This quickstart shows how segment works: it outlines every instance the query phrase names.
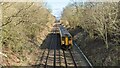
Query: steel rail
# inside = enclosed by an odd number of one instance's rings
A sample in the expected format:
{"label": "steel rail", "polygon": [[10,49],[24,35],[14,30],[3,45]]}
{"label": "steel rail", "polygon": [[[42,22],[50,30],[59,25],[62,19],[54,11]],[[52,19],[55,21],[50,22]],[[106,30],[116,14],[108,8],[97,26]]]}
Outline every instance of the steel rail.
{"label": "steel rail", "polygon": [[63,52],[65,63],[66,68],[69,67],[67,65],[66,56],[64,50],[63,51]]}
{"label": "steel rail", "polygon": [[[42,64],[42,62],[45,52],[47,49],[46,47],[42,54],[40,61],[40,64]],[[50,36],[48,40],[48,42],[50,42],[50,39],[53,37]],[[49,45],[50,44],[48,43],[45,45]],[[40,67],[41,67],[41,66],[40,65]]]}
{"label": "steel rail", "polygon": [[60,42],[60,38],[58,34],[57,36],[57,40],[58,44],[57,42],[59,53],[59,64],[61,68],[61,58],[60,47],[61,49]]}
{"label": "steel rail", "polygon": [[[57,44],[54,44],[54,65],[53,63],[54,67],[55,68],[56,68],[56,48]],[[56,38],[55,39],[56,41],[53,43],[57,43],[57,35],[56,33],[55,36]]]}
{"label": "steel rail", "polygon": [[[53,39],[52,37],[50,45],[48,49],[48,53],[46,59],[45,65],[44,68],[47,68],[47,63],[49,55],[51,48],[51,46]],[[53,36],[53,35],[52,34],[52,36]]]}
{"label": "steel rail", "polygon": [[[42,55],[41,53],[40,60],[38,61],[40,61],[38,66],[41,67],[42,66],[42,62],[45,52],[47,49],[46,47],[42,52],[41,50]],[[49,44],[50,42],[49,38],[50,40],[51,36],[50,36],[47,41],[44,42],[49,42],[49,43],[45,44],[45,46]],[[37,65],[37,62],[36,63]]]}
{"label": "steel rail", "polygon": [[73,61],[75,68],[77,68],[77,65],[72,54],[70,49],[69,48],[69,52]]}
{"label": "steel rail", "polygon": [[77,47],[79,46],[75,43],[73,43],[77,48],[79,51],[83,56],[91,68],[93,68],[92,64],[90,62],[86,56],[85,55],[80,48],[81,47]]}

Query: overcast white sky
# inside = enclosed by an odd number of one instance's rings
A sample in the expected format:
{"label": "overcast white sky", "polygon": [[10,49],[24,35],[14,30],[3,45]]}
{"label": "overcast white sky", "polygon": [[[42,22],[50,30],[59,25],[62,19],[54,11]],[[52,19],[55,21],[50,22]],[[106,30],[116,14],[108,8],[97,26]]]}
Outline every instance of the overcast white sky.
{"label": "overcast white sky", "polygon": [[45,2],[47,2],[48,9],[49,7],[52,11],[52,14],[57,17],[60,17],[61,13],[63,9],[70,1],[71,0],[45,0]]}
{"label": "overcast white sky", "polygon": [[67,5],[69,5],[67,4],[73,1],[80,1],[78,2],[82,1],[86,1],[84,0],[45,0],[46,3],[47,1],[48,8],[52,9],[52,14],[57,17],[60,17],[61,16],[61,12],[62,12],[64,7]]}

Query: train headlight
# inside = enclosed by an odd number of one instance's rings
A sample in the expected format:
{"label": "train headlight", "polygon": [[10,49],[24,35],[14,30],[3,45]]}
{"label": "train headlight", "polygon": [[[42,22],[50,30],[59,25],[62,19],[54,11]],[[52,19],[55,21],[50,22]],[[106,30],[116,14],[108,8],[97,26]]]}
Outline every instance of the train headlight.
{"label": "train headlight", "polygon": [[70,39],[69,44],[72,44],[72,40],[71,41]]}
{"label": "train headlight", "polygon": [[62,44],[64,44],[64,41],[62,41]]}

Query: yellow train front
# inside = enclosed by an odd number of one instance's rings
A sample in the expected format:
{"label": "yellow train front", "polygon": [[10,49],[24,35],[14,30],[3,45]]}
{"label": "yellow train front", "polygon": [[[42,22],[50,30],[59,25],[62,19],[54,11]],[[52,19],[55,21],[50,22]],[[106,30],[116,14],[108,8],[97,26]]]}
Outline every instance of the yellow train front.
{"label": "yellow train front", "polygon": [[71,48],[73,44],[72,43],[72,37],[67,35],[66,33],[66,35],[61,37],[61,48],[64,49],[70,49]]}
{"label": "yellow train front", "polygon": [[61,25],[59,28],[61,41],[61,48],[67,50],[65,49],[70,49],[73,45],[72,38],[71,34]]}

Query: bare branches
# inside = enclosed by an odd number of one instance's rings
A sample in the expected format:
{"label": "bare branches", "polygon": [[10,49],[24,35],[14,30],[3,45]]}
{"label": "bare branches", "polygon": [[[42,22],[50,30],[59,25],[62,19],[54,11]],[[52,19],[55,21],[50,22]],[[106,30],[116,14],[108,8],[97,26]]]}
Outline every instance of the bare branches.
{"label": "bare branches", "polygon": [[[16,3],[6,3],[7,6],[2,9],[5,10],[15,4]],[[3,5],[5,5],[4,2]]]}
{"label": "bare branches", "polygon": [[12,19],[11,21],[11,17],[9,17],[5,20],[7,20],[7,22],[8,23],[2,24],[2,26],[0,26],[1,27],[2,27],[8,24],[11,23]]}
{"label": "bare branches", "polygon": [[[28,7],[21,9],[15,14],[14,14],[9,17],[7,17],[7,22],[6,20],[7,23],[1,25],[3,26],[0,26],[1,27],[5,26],[10,23],[11,23],[12,20],[10,20],[14,17],[18,17],[19,13],[20,13],[24,10],[26,10],[30,8],[34,3],[31,3]],[[11,4],[9,5],[4,9],[6,9],[13,5],[14,4]]]}
{"label": "bare branches", "polygon": [[[7,46],[9,49],[15,52],[21,51],[22,54],[23,49],[23,47],[25,51],[26,45],[30,47],[30,45],[34,45],[32,44],[30,44],[32,43],[27,40],[32,40],[37,44],[43,43],[42,42],[41,38],[42,39],[44,39],[42,35],[47,35],[47,31],[46,30],[49,30],[48,26],[52,26],[47,24],[49,23],[50,24],[54,23],[55,18],[50,14],[48,10],[39,3],[35,3],[31,2],[23,3],[19,2],[21,3],[16,3],[10,4],[12,3],[5,3],[9,5],[7,5],[3,4],[3,10],[4,8],[3,17],[3,22],[2,26],[1,25],[0,28],[1,26],[2,27],[1,31],[2,31],[2,37],[3,47]],[[46,32],[41,32],[44,30],[45,28],[45,31]],[[31,37],[33,38],[28,38],[28,36]],[[40,40],[36,39],[39,38],[40,38]],[[28,51],[30,50],[27,47]]]}
{"label": "bare branches", "polygon": [[[118,13],[119,13],[118,9],[120,9],[116,6],[118,6],[118,3],[96,3],[88,2],[84,4],[84,8],[81,7],[83,6],[78,6],[75,2],[73,6],[75,6],[75,10],[74,8],[69,8],[72,6],[66,6],[68,7],[64,10],[63,14],[63,18],[68,20],[71,27],[74,26],[78,26],[78,23],[85,31],[86,29],[89,34],[93,34],[93,36],[97,33],[100,38],[103,39],[106,45],[106,48],[108,48],[109,42],[111,39],[110,39],[113,35],[114,37],[113,33],[118,34],[120,29],[120,25],[118,25],[118,24],[120,20],[118,19],[119,15]],[[73,10],[74,11],[77,10],[77,12],[78,13],[74,14]],[[72,15],[73,13],[74,15]]]}

